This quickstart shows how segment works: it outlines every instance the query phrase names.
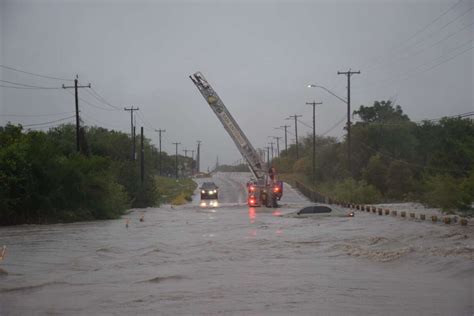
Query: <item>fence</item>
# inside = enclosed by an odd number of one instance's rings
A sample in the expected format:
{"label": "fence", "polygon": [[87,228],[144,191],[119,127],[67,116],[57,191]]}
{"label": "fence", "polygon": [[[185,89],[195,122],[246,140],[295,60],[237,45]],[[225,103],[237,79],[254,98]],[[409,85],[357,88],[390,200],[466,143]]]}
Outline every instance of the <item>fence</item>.
{"label": "fence", "polygon": [[297,189],[305,196],[313,202],[331,204],[333,203],[332,199],[331,199],[326,196],[325,196],[318,192],[311,189],[302,183],[296,180],[295,184]]}

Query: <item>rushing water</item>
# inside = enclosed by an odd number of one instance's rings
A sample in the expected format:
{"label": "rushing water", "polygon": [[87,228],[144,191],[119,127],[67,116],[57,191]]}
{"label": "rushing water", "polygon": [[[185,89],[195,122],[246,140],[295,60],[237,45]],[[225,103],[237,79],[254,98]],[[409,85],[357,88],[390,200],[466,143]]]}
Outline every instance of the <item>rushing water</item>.
{"label": "rushing water", "polygon": [[[201,208],[198,201],[182,207],[167,206],[134,211],[120,220],[37,226],[33,225],[0,228],[0,243],[8,246],[7,256],[0,266],[4,272],[0,277],[0,315],[72,314],[93,315],[118,314],[122,315],[143,314],[157,315],[200,314],[288,315],[292,314],[313,315],[321,314],[390,315],[424,314],[429,315],[473,315],[473,236],[471,226],[465,230],[428,223],[403,223],[398,219],[359,214],[354,217],[298,218],[294,216],[280,216],[291,213],[308,202],[286,186],[282,207],[277,209],[245,207],[245,175],[219,174],[214,180],[221,188],[219,208]],[[125,228],[125,218],[130,218],[130,226]],[[138,220],[144,214],[144,223]]]}

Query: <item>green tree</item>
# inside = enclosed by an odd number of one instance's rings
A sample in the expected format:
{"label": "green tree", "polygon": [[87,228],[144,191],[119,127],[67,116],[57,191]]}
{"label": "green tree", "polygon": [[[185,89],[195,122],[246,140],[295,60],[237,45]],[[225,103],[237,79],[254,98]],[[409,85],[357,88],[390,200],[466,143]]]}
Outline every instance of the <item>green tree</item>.
{"label": "green tree", "polygon": [[376,187],[382,194],[385,194],[387,190],[387,184],[388,164],[384,160],[380,154],[376,154],[370,158],[366,168],[363,173],[363,177],[367,183],[372,185]]}

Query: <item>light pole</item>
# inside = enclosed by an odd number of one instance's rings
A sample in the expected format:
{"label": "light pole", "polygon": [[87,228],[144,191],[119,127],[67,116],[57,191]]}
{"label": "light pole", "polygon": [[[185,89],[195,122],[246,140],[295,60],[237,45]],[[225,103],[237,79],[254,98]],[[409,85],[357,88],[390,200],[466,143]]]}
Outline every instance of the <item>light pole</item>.
{"label": "light pole", "polygon": [[348,100],[341,97],[336,94],[327,88],[323,86],[315,84],[308,84],[307,87],[310,88],[320,88],[324,90],[341,101],[347,105],[347,136],[348,144],[347,161],[349,172],[351,172],[351,149],[350,142],[351,144],[350,137],[350,123],[351,125],[350,118],[350,102],[348,102]]}
{"label": "light pole", "polygon": [[322,103],[323,102],[318,102],[312,101],[314,102],[306,102],[307,105],[312,105],[313,109],[313,143],[312,162],[312,180],[313,188],[315,185],[315,106],[317,105],[321,105]]}

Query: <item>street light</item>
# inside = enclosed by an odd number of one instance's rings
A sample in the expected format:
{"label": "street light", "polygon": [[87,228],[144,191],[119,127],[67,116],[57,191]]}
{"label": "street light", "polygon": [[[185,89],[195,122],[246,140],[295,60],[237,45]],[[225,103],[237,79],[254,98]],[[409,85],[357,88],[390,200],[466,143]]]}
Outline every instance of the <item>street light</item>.
{"label": "street light", "polygon": [[348,100],[341,97],[336,94],[327,88],[323,86],[315,84],[308,84],[307,87],[310,88],[320,88],[324,90],[341,101],[347,105],[347,126],[348,154],[347,152],[348,158],[348,167],[350,173],[351,171],[351,149],[350,128],[351,123],[350,118],[350,103]]}
{"label": "street light", "polygon": [[323,86],[315,84],[308,84],[307,87],[310,88],[320,88],[324,90],[338,99],[344,103],[347,104],[347,100],[341,97],[340,97],[336,94],[330,90]]}

